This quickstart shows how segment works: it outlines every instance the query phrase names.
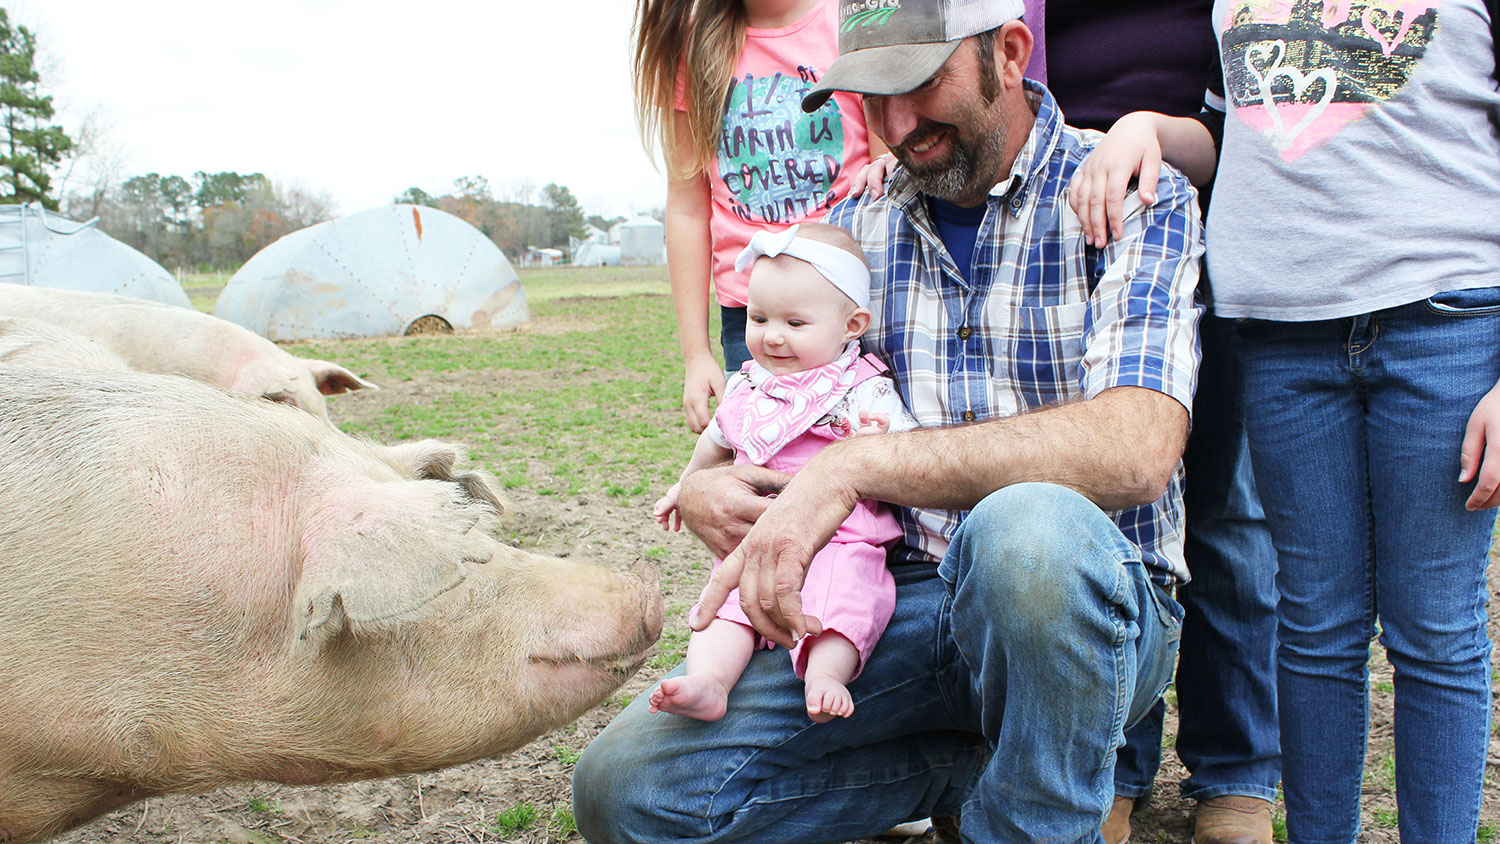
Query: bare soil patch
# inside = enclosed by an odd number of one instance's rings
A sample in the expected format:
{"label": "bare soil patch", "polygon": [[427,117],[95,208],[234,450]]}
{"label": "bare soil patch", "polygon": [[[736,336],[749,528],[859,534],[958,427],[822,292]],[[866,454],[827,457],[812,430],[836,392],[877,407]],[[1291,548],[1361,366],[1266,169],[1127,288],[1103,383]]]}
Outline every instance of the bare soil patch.
{"label": "bare soil patch", "polygon": [[[207,794],[155,798],[124,809],[58,839],[71,844],[114,842],[229,842],[233,844],[344,844],[348,842],[441,842],[534,844],[582,840],[570,827],[570,777],[573,759],[628,700],[650,688],[669,666],[649,663],[618,695],[569,726],[542,737],[509,756],[421,775],[322,787],[290,787],[253,782]],[[669,608],[668,630],[686,631],[684,616],[706,576],[706,552],[686,534],[665,534],[650,520],[649,507],[659,489],[628,500],[603,495],[547,496],[512,489],[509,493],[517,510],[513,525],[518,543],[541,552],[622,567],[645,555],[658,562]],[[1362,842],[1396,842],[1394,788],[1386,763],[1392,750],[1390,667],[1379,655],[1373,661],[1370,749],[1368,755]],[[524,389],[524,379],[488,371],[440,373],[430,380],[386,384],[381,391],[340,397],[331,402],[332,416],[340,423],[371,421],[387,406],[417,402],[437,392]],[[1136,818],[1134,840],[1145,844],[1190,841],[1192,803],[1178,798],[1176,784],[1186,774],[1168,746],[1153,800]],[[1482,819],[1491,825],[1500,820],[1500,742],[1492,735]],[[503,821],[524,819],[524,808],[532,808],[531,825],[515,829]],[[1496,601],[1491,603],[1491,637],[1499,632]],[[1175,711],[1169,706],[1167,735],[1175,732]],[[495,434],[503,433],[506,420],[497,419]],[[548,331],[556,326],[536,325],[529,330]],[[1492,588],[1500,583],[1491,567]]]}

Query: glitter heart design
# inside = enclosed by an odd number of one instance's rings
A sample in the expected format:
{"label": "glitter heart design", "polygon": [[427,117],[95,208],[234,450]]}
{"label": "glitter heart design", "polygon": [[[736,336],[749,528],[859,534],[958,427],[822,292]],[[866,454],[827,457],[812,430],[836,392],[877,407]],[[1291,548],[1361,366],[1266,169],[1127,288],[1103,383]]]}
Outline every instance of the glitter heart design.
{"label": "glitter heart design", "polygon": [[1237,120],[1257,133],[1288,162],[1319,146],[1401,92],[1422,61],[1439,30],[1440,0],[1237,0],[1228,7],[1222,23],[1220,51],[1223,58],[1226,97]]}
{"label": "glitter heart design", "polygon": [[[1273,142],[1279,151],[1288,149],[1299,135],[1323,113],[1334,98],[1337,84],[1337,74],[1332,68],[1321,68],[1306,74],[1295,68],[1281,66],[1286,54],[1286,41],[1276,41],[1251,45],[1245,52],[1245,63],[1250,72],[1258,81],[1261,102],[1273,124]],[[1321,96],[1300,120],[1288,131],[1284,125],[1273,91],[1274,82],[1279,78],[1287,80],[1292,85],[1292,104],[1302,104],[1305,93],[1314,82],[1320,81],[1324,83]],[[1274,53],[1275,59],[1265,65],[1266,73],[1259,72],[1255,62],[1256,58],[1269,59]]]}

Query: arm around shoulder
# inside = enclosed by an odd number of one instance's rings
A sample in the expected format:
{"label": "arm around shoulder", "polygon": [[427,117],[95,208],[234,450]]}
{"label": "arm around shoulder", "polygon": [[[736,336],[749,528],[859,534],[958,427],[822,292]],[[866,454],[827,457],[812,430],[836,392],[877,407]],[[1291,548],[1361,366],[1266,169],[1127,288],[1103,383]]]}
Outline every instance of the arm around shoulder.
{"label": "arm around shoulder", "polygon": [[1101,249],[1110,237],[1119,237],[1122,231],[1123,201],[1132,180],[1138,180],[1141,200],[1148,205],[1154,204],[1162,162],[1170,164],[1182,172],[1192,184],[1201,186],[1212,180],[1217,166],[1217,151],[1213,136],[1205,125],[1194,117],[1178,118],[1152,112],[1133,112],[1120,118],[1077,170],[1069,185],[1069,204],[1082,222],[1086,240]]}

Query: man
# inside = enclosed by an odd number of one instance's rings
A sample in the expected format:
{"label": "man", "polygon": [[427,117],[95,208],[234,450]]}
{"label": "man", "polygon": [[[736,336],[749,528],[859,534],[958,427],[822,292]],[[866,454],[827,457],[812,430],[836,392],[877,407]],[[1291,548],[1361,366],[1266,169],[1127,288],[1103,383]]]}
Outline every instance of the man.
{"label": "man", "polygon": [[1123,235],[1097,250],[1087,245],[1063,195],[1068,178],[1089,150],[1081,134],[1064,126],[1046,89],[1022,79],[1033,41],[1016,0],[883,0],[842,4],[841,55],[803,104],[814,107],[834,89],[864,93],[871,127],[890,144],[902,164],[884,197],[839,206],[828,219],[853,231],[871,263],[873,324],[865,345],[887,359],[923,431],[848,439],[826,449],[792,480],[752,466],[702,471],[688,478],[681,501],[685,521],[724,561],[704,594],[704,620],[737,584],[743,608],[760,634],[783,646],[820,628],[800,612],[798,592],[806,564],[861,497],[899,504],[904,537],[888,558],[898,589],[895,614],[860,676],[850,684],[855,714],[823,725],[807,721],[800,685],[780,653],[758,653],[731,694],[728,716],[714,723],[648,713],[643,695],[586,750],[575,771],[575,820],[593,842],[740,841],[848,841],[926,815],[958,817],[964,841],[1097,841],[1112,798],[1115,748],[1164,687],[1174,659],[1182,612],[1163,588],[1182,580],[1180,466],[1197,363],[1195,289],[1201,236],[1193,192],[1175,172],[1161,178],[1153,208],[1134,206]]}
{"label": "man", "polygon": [[[1242,384],[1235,353],[1234,320],[1213,316],[1207,279],[1200,281],[1200,297],[1210,306],[1200,325],[1202,360],[1193,410],[1194,428],[1185,453],[1185,557],[1193,579],[1175,592],[1186,612],[1177,673],[1178,730],[1174,750],[1190,774],[1181,784],[1181,796],[1197,800],[1194,844],[1272,844],[1272,805],[1281,772],[1274,667],[1276,558],[1251,471],[1241,402]],[[1105,131],[1126,112],[1145,111],[1188,116],[1202,109],[1205,88],[1222,89],[1216,42],[1210,28],[1212,0],[1151,0],[1111,4],[1096,0],[1027,0],[1025,19],[1039,40],[1025,75],[1047,84],[1072,126]],[[1160,765],[1164,707],[1159,703],[1128,732],[1115,769],[1116,800],[1104,828],[1105,844],[1119,844],[1129,836],[1131,812],[1145,802]],[[1199,196],[1206,208],[1209,188]]]}

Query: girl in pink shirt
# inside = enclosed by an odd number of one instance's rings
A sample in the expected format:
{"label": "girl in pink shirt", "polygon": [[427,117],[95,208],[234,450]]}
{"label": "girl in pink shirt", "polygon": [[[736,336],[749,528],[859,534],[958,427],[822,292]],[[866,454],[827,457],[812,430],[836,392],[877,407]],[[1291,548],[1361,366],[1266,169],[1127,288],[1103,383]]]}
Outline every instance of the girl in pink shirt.
{"label": "girl in pink shirt", "polygon": [[[634,68],[637,117],[648,147],[662,147],[670,175],[665,219],[669,276],[686,370],[683,401],[689,428],[700,433],[711,420],[710,397],[723,398],[726,371],[736,372],[748,357],[743,340],[748,274],[734,268],[734,259],[757,230],[780,230],[799,222],[819,220],[832,205],[846,196],[854,174],[885,146],[867,133],[861,97],[840,92],[813,114],[802,113],[800,99],[837,56],[837,0],[637,0]],[[715,360],[709,336],[710,282],[721,310],[723,367]]]}

